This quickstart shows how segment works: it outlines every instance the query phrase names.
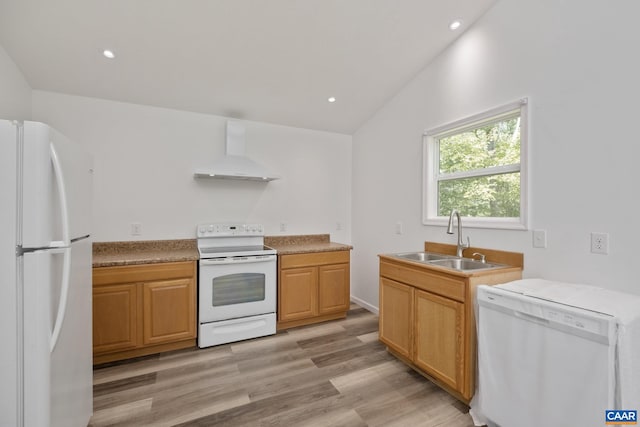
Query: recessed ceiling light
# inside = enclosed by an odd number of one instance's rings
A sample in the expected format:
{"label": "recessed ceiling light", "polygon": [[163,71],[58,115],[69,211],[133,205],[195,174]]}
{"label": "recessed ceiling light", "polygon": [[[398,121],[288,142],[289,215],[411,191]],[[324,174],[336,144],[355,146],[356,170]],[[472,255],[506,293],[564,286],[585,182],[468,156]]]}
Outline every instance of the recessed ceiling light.
{"label": "recessed ceiling light", "polygon": [[104,50],[103,53],[104,56],[109,59],[114,59],[115,57],[115,55],[113,51],[109,50]]}
{"label": "recessed ceiling light", "polygon": [[328,100],[328,102],[333,103],[337,100],[336,99],[335,97],[329,97]]}
{"label": "recessed ceiling light", "polygon": [[462,21],[458,19],[453,21],[449,24],[450,31],[451,30],[453,31],[456,30],[462,25]]}

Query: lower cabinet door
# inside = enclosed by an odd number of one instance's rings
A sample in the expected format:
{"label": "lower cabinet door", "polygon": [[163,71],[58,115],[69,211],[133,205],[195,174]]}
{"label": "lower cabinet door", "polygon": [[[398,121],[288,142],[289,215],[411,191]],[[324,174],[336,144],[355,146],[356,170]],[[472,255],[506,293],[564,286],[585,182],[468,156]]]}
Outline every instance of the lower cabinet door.
{"label": "lower cabinet door", "polygon": [[143,327],[144,331],[143,335],[144,345],[157,344],[196,337],[195,314],[195,284],[193,278],[180,279],[148,282],[143,284]]}
{"label": "lower cabinet door", "polygon": [[380,301],[379,334],[380,340],[390,348],[408,359],[412,359],[413,349],[414,319],[413,318],[414,288],[392,280],[380,277]]}
{"label": "lower cabinet door", "polygon": [[319,291],[318,310],[320,315],[348,311],[350,304],[350,288],[349,284],[350,277],[349,264],[332,265],[320,266],[318,270]]}
{"label": "lower cabinet door", "polygon": [[137,338],[137,284],[121,284],[117,285],[111,285],[97,286],[93,288],[93,354],[134,348],[138,346]]}
{"label": "lower cabinet door", "polygon": [[416,289],[415,304],[415,352],[414,363],[426,372],[459,392],[463,392],[464,362],[463,358],[464,352],[464,305],[459,302]]}
{"label": "lower cabinet door", "polygon": [[280,276],[279,291],[280,292],[279,299],[280,304],[278,312],[278,320],[283,321],[297,320],[315,316],[318,314],[318,267],[303,267],[299,268],[283,269]]}

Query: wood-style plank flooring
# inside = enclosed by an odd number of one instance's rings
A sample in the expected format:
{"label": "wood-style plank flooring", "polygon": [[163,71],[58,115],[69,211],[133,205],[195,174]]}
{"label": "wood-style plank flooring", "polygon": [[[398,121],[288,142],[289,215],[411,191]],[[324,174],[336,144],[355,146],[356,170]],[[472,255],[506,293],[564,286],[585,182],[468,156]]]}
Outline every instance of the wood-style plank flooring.
{"label": "wood-style plank flooring", "polygon": [[473,426],[467,407],[390,355],[378,340],[378,317],[362,308],[353,305],[346,319],[293,329],[271,336],[204,349],[188,349],[99,367],[94,370],[94,412],[90,426],[310,426],[424,426],[469,427]]}

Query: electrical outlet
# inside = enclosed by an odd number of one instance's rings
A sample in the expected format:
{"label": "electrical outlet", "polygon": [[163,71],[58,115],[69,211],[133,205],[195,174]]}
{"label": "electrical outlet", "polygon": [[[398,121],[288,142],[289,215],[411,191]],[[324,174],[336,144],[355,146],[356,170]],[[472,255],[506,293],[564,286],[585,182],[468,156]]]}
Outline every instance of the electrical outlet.
{"label": "electrical outlet", "polygon": [[286,232],[287,230],[287,223],[283,222],[280,222],[280,232]]}
{"label": "electrical outlet", "polygon": [[342,226],[341,222],[337,221],[339,222],[336,222],[336,230],[338,231],[342,230]]}
{"label": "electrical outlet", "polygon": [[142,227],[141,223],[131,223],[131,235],[136,236],[141,235],[142,233]]}
{"label": "electrical outlet", "polygon": [[609,250],[609,234],[607,233],[591,232],[591,252],[598,254],[608,254]]}

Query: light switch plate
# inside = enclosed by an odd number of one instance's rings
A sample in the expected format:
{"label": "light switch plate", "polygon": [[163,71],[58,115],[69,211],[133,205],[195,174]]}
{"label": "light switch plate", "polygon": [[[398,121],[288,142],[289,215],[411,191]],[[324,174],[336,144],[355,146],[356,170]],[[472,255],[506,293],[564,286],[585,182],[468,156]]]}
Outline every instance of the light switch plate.
{"label": "light switch plate", "polygon": [[546,230],[539,229],[533,231],[533,247],[538,248],[546,248],[547,246],[547,241]]}
{"label": "light switch plate", "polygon": [[398,221],[395,226],[395,230],[396,234],[400,235],[403,234],[403,223],[402,221]]}

